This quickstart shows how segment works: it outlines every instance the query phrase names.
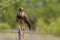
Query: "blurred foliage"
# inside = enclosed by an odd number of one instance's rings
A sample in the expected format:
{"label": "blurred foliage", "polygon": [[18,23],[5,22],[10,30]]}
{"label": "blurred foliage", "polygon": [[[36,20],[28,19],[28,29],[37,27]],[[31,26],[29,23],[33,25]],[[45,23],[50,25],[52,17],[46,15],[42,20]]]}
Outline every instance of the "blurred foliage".
{"label": "blurred foliage", "polygon": [[[50,33],[54,33],[60,35],[60,28],[59,30],[60,26],[60,0],[0,0],[0,23],[2,23],[6,22],[8,26],[8,23],[11,27],[9,28],[14,28],[18,25],[15,24],[17,24],[16,19],[16,14],[19,7],[23,7],[25,12],[26,12],[30,19],[30,23],[31,23],[33,29],[35,29],[36,26],[38,26],[42,29],[39,30],[43,32],[48,32],[49,30]],[[6,26],[5,25],[5,27],[6,27]]]}
{"label": "blurred foliage", "polygon": [[10,25],[7,23],[1,23],[0,25],[0,29],[10,29]]}

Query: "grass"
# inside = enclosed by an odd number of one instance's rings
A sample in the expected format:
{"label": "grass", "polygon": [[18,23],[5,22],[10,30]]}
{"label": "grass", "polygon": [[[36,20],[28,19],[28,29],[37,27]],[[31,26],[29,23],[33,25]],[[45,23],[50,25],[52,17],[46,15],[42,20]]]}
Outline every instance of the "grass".
{"label": "grass", "polygon": [[[43,33],[39,34],[29,33],[25,33],[24,35],[24,39],[27,40],[31,39],[32,40],[36,39],[34,40],[38,39],[37,40],[43,39],[47,39],[48,38],[50,40],[50,39],[53,40],[57,37],[55,37],[49,34],[41,34]],[[0,32],[0,40],[18,40],[18,34],[16,33],[4,32]],[[57,38],[57,40],[58,40],[58,39]]]}

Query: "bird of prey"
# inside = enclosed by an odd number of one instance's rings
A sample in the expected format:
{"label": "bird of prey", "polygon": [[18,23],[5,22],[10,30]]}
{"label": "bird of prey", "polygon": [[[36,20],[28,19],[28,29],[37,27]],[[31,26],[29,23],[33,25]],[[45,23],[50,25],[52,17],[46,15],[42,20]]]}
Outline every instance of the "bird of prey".
{"label": "bird of prey", "polygon": [[[29,22],[29,19],[26,13],[25,15],[25,12],[24,12],[22,7],[20,7],[18,11],[16,16],[16,20],[18,24],[24,26],[22,25],[27,24],[29,29],[30,30],[31,30],[31,26]],[[21,28],[22,28],[22,27],[21,26]]]}

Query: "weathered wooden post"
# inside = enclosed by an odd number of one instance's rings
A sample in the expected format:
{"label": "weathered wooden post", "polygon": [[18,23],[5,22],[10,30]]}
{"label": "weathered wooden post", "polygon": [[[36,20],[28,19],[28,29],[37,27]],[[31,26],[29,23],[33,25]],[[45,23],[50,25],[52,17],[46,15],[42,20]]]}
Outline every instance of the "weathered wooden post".
{"label": "weathered wooden post", "polygon": [[20,29],[22,28],[18,29],[18,40],[24,40],[24,34],[22,29]]}

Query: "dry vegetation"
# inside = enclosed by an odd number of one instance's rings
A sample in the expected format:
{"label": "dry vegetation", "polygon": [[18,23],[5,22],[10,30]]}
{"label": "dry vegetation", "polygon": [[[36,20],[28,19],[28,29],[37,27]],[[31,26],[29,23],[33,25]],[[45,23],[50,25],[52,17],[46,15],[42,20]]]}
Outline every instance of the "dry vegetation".
{"label": "dry vegetation", "polygon": [[[37,34],[25,33],[24,35],[24,39],[27,40],[41,40],[39,39],[44,40],[60,40],[60,38],[59,37],[55,37],[51,35],[45,34]],[[18,34],[16,33],[6,33],[0,32],[0,40],[18,40]]]}

